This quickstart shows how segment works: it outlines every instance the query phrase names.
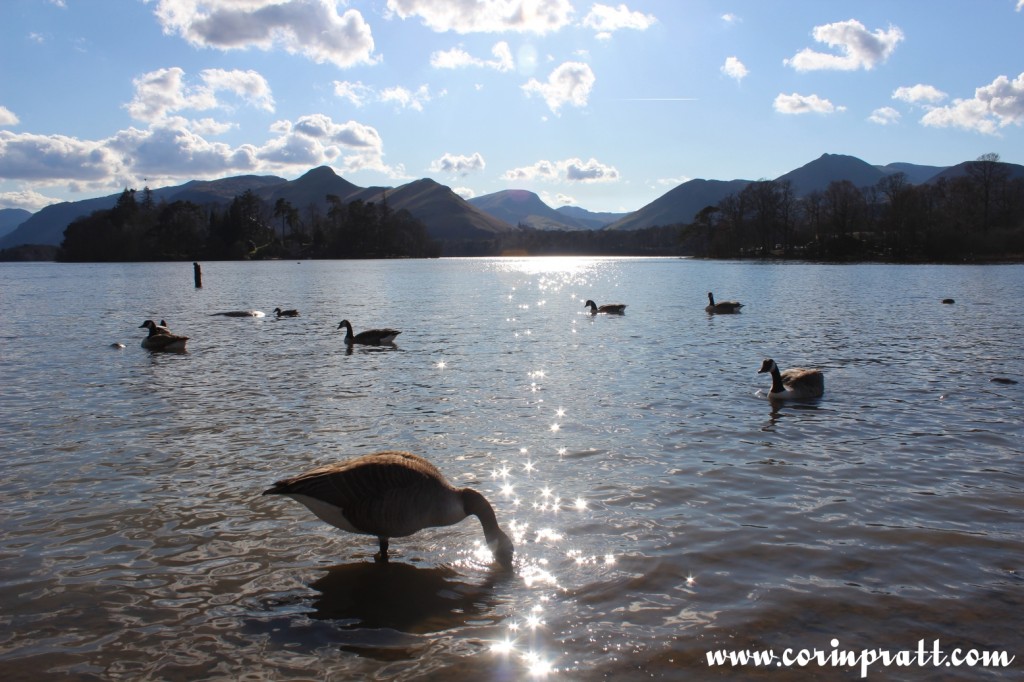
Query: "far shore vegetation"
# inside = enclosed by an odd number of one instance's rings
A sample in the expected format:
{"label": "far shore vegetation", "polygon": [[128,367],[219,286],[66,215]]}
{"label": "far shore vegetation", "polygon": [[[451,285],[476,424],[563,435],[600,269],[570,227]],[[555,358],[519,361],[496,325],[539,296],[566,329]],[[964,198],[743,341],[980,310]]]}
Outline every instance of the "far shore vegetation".
{"label": "far shore vegetation", "polygon": [[441,256],[560,255],[679,256],[728,259],[792,259],[840,262],[871,261],[898,262],[1024,262],[1024,178],[1013,177],[994,153],[967,164],[965,175],[914,186],[902,172],[888,175],[873,187],[859,188],[848,181],[834,181],[824,190],[798,198],[788,181],[760,180],[698,213],[692,222],[634,230],[555,231],[525,228],[475,239],[441,242],[430,237],[423,223],[404,210],[393,211],[383,202],[344,201],[327,195],[325,213],[316,206],[299,208],[282,199],[270,206],[249,190],[225,206],[201,206],[188,201],[154,202],[148,190],[124,190],[115,207],[74,220],[67,228],[60,248],[28,245],[0,252],[0,260],[52,259],[69,262],[169,261],[272,259],[426,258]]}

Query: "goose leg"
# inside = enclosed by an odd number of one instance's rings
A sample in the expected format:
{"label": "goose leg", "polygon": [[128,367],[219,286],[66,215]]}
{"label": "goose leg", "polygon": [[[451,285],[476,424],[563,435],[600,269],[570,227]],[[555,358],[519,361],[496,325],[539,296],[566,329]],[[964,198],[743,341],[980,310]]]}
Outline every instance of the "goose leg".
{"label": "goose leg", "polygon": [[387,537],[379,536],[379,545],[380,551],[375,557],[376,562],[387,563],[388,561],[388,549],[389,545]]}

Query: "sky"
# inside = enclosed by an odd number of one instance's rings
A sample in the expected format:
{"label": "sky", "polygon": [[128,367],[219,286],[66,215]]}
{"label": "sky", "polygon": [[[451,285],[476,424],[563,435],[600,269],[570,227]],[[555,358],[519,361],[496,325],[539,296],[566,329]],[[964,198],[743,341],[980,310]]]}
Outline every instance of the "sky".
{"label": "sky", "polygon": [[40,209],[51,203],[252,173],[293,179],[323,164],[357,186],[395,186],[428,177],[469,198],[508,189],[532,190],[551,206],[576,205],[592,211],[634,212],[689,179],[773,179],[826,153],[848,154],[881,166],[895,161],[945,167],[995,152],[1003,161],[1024,164],[1024,0],[612,0],[608,3],[577,0],[3,0],[0,4],[0,208]]}

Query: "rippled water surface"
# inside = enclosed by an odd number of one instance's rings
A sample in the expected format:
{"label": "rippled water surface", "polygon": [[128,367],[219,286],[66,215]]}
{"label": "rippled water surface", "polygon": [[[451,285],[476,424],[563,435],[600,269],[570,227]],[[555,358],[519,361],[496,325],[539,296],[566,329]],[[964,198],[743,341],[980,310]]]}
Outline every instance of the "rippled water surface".
{"label": "rippled water surface", "polygon": [[[975,667],[871,667],[875,679],[998,679],[1024,668],[1024,267],[763,264],[581,258],[342,262],[203,263],[204,289],[194,289],[189,263],[108,265],[10,264],[0,265],[0,441],[5,471],[0,481],[0,678],[5,680],[384,679],[568,680],[677,678],[856,679],[859,671],[848,666],[708,667],[709,650],[805,649],[917,649],[918,641],[1015,655],[1012,670]],[[513,574],[492,568],[476,519],[392,541],[392,563],[374,563],[375,539],[341,533],[289,499],[259,496],[277,478],[353,455],[397,447],[428,456],[456,483],[482,490],[517,543]],[[765,399],[768,379],[755,373],[764,357],[825,370],[826,394],[819,402],[774,406]],[[144,318],[165,319],[175,332],[192,337],[184,354],[153,354],[139,346]],[[337,323],[345,317],[359,330],[387,325],[403,330],[395,348],[345,348]],[[707,290],[747,304],[740,315],[708,316],[704,310]],[[589,316],[582,306],[583,299],[629,304],[625,316]],[[267,311],[265,318],[226,318],[209,314],[242,308]],[[298,319],[274,319],[276,306],[301,309]]]}

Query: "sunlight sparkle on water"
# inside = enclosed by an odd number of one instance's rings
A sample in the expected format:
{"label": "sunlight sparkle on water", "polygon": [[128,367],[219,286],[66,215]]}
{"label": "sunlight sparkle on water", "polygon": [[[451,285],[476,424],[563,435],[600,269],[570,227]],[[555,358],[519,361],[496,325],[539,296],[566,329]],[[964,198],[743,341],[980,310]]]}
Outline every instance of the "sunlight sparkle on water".
{"label": "sunlight sparkle on water", "polygon": [[565,409],[561,407],[559,407],[556,411],[555,413],[556,417],[560,418],[565,416]]}
{"label": "sunlight sparkle on water", "polygon": [[581,512],[587,508],[587,504],[586,500],[580,497],[575,500],[575,508]]}
{"label": "sunlight sparkle on water", "polygon": [[555,542],[563,540],[564,536],[551,528],[544,528],[537,531],[535,542],[540,542],[544,540]]}
{"label": "sunlight sparkle on water", "polygon": [[558,423],[554,423],[550,426],[550,430],[553,432],[557,432],[560,430],[560,426]]}

